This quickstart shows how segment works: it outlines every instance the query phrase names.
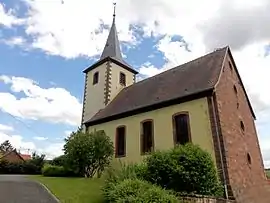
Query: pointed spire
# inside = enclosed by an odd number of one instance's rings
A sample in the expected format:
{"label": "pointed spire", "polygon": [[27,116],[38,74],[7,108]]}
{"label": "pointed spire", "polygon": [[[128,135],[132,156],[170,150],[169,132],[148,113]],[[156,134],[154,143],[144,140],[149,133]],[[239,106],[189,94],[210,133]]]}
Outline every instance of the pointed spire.
{"label": "pointed spire", "polygon": [[114,5],[113,21],[112,24],[109,34],[108,38],[100,59],[103,59],[107,57],[114,57],[120,60],[122,60],[122,56],[120,48],[120,44],[118,38],[115,22],[115,17],[116,3],[113,3]]}

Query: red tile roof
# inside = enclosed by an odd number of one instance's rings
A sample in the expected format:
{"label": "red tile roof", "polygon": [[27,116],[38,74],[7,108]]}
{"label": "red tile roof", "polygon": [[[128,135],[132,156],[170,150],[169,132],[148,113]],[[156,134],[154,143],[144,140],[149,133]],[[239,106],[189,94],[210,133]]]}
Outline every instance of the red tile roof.
{"label": "red tile roof", "polygon": [[21,157],[26,161],[26,160],[30,160],[31,159],[31,155],[25,154],[20,154]]}

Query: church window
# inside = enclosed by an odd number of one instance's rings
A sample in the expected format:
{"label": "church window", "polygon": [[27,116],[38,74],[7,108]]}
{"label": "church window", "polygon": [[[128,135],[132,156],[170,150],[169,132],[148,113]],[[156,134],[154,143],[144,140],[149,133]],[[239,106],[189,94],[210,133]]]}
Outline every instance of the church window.
{"label": "church window", "polygon": [[187,143],[191,141],[190,128],[189,114],[186,112],[182,112],[184,113],[178,113],[174,115],[173,116],[173,125],[174,143],[176,144],[180,144],[182,145]]}
{"label": "church window", "polygon": [[252,162],[252,161],[250,153],[247,153],[247,159],[249,166]]}
{"label": "church window", "polygon": [[153,151],[154,145],[154,133],[153,120],[146,120],[141,122],[141,153],[144,154]]}
{"label": "church window", "polygon": [[235,94],[237,95],[238,91],[237,92],[237,88],[234,84],[234,88],[233,86]]}
{"label": "church window", "polygon": [[243,132],[245,131],[245,126],[243,122],[244,121],[240,121],[240,125]]}
{"label": "church window", "polygon": [[97,84],[99,79],[99,72],[95,72],[93,78],[93,85]]}
{"label": "church window", "polygon": [[116,129],[116,141],[115,145],[116,143],[115,150],[116,150],[115,153],[115,157],[124,157],[126,153],[126,128],[125,126],[121,126]]}
{"label": "church window", "polygon": [[120,76],[119,81],[120,84],[126,86],[126,75],[124,73],[120,72]]}

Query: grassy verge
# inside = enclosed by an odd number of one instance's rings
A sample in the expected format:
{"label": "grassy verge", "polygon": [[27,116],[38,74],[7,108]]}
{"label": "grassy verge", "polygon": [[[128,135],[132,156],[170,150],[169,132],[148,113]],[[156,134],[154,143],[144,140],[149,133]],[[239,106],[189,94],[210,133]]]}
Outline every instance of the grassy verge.
{"label": "grassy verge", "polygon": [[75,178],[58,178],[38,176],[29,176],[30,179],[38,181],[48,187],[51,192],[61,201],[61,203],[101,203],[103,202],[103,200],[101,192],[101,188],[103,183],[103,179],[97,179]]}

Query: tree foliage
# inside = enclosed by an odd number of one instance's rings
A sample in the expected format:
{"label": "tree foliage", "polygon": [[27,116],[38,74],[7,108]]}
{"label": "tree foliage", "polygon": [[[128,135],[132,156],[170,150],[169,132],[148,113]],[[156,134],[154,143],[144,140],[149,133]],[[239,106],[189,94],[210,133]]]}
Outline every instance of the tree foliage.
{"label": "tree foliage", "polygon": [[14,149],[10,142],[8,141],[10,140],[8,140],[4,141],[2,144],[1,142],[0,149],[5,152],[9,152],[13,150],[14,150]]}
{"label": "tree foliage", "polygon": [[68,161],[70,168],[71,168],[83,176],[89,177],[93,177],[97,172],[99,176],[103,172],[105,167],[109,165],[110,161],[111,161],[114,150],[113,148],[113,144],[110,139],[105,133],[104,131],[96,131],[92,133],[85,133],[79,128],[78,131],[73,133],[65,140],[66,142],[64,146],[64,151]]}
{"label": "tree foliage", "polygon": [[124,202],[128,203],[143,202],[161,202],[176,203],[180,202],[177,198],[177,197],[172,194],[168,191],[165,190],[160,187],[139,179],[126,179],[124,180],[119,182],[115,184],[108,190],[104,191],[104,197],[107,203],[108,202]]}
{"label": "tree foliage", "polygon": [[207,195],[222,196],[223,191],[222,187],[218,178],[217,171],[211,156],[209,153],[201,149],[199,146],[191,144],[187,144],[185,145],[181,145],[173,149],[167,151],[163,151],[157,152],[150,156],[146,160],[147,170],[148,172],[147,176],[147,180],[164,188],[171,189],[177,192],[184,194],[194,194]]}
{"label": "tree foliage", "polygon": [[45,162],[45,154],[42,154],[40,155],[35,152],[33,152],[32,155],[32,157],[29,161],[29,162],[37,167],[40,172]]}

